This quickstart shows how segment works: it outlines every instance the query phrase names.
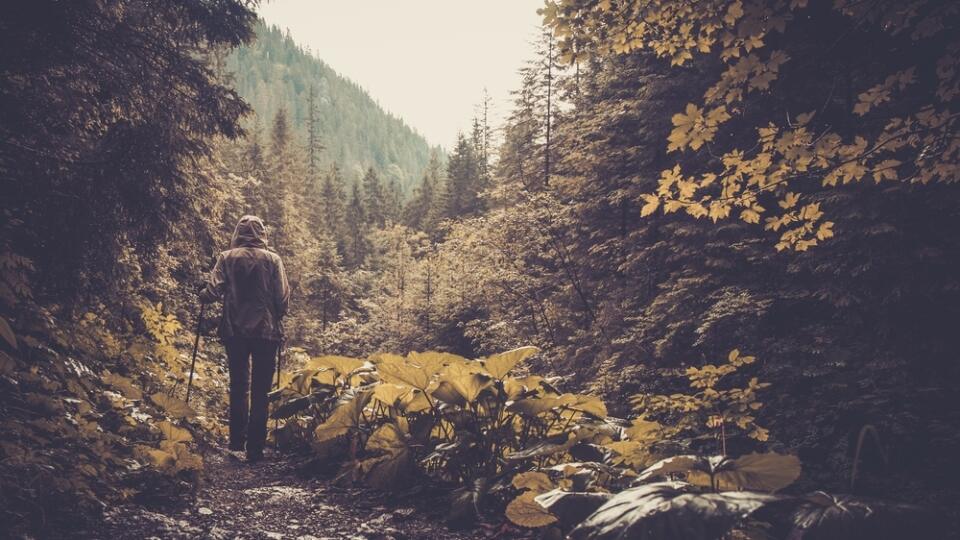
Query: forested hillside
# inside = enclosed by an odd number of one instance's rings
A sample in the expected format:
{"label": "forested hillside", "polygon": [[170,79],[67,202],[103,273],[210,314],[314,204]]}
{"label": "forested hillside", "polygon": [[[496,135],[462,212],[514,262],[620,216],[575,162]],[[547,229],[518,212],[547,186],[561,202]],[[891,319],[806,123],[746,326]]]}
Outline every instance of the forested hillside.
{"label": "forested hillside", "polygon": [[[0,22],[0,190],[0,535],[120,537],[572,538],[845,540],[958,537],[960,530],[953,460],[960,451],[960,333],[960,105],[960,4],[939,1],[549,0],[541,11],[544,24],[504,125],[491,127],[480,113],[444,157],[296,44],[255,19],[256,1],[20,2]],[[212,328],[224,305],[200,306],[196,293],[241,215],[264,218],[269,249],[282,258],[292,291],[276,388],[271,394],[268,462],[240,463],[225,449],[227,364]]]}
{"label": "forested hillside", "polygon": [[225,67],[233,76],[232,84],[242,98],[252,107],[257,116],[246,121],[247,130],[264,130],[279,108],[287,109],[292,131],[300,138],[306,133],[310,115],[309,109],[314,106],[317,131],[328,158],[339,163],[348,175],[360,176],[368,166],[373,166],[384,173],[389,181],[396,181],[405,194],[409,194],[419,182],[428,162],[431,149],[426,141],[401,119],[383,110],[363,88],[340,75],[314,52],[306,51],[287,33],[275,26],[267,26],[261,19],[255,26],[256,41],[238,48],[226,57]]}

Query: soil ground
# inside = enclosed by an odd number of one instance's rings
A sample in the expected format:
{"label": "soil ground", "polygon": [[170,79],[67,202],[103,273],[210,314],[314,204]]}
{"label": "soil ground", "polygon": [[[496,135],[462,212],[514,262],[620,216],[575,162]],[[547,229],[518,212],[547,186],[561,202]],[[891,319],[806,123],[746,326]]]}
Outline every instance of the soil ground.
{"label": "soil ground", "polygon": [[481,528],[468,531],[451,531],[444,524],[445,503],[436,504],[429,508],[406,506],[399,500],[381,492],[337,486],[326,480],[301,476],[290,460],[271,453],[260,463],[247,464],[222,448],[216,448],[204,457],[204,480],[190,504],[168,509],[150,510],[138,505],[126,505],[113,508],[106,512],[104,524],[90,538],[129,539],[177,539],[181,538],[299,540],[347,539],[358,540],[395,539],[468,540],[511,536]]}

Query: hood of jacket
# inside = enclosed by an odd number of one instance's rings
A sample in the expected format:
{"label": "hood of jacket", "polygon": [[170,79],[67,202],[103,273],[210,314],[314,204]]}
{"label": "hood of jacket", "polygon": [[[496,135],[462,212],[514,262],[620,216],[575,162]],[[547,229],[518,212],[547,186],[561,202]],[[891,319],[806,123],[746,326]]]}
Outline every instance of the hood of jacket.
{"label": "hood of jacket", "polygon": [[237,224],[231,240],[230,248],[239,248],[243,247],[267,249],[267,240],[265,227],[262,220],[259,217],[251,215],[246,215],[241,218]]}

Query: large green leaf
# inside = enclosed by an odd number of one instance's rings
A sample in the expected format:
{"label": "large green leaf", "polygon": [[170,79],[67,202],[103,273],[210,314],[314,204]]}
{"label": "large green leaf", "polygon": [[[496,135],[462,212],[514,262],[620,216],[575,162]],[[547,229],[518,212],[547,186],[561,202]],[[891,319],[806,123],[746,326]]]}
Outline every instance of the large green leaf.
{"label": "large green leaf", "polygon": [[161,391],[150,396],[151,401],[164,410],[171,418],[192,418],[196,416],[195,411],[182,400],[169,396]]}
{"label": "large green leaf", "polygon": [[317,427],[314,432],[316,442],[324,442],[345,434],[354,428],[358,428],[362,412],[372,395],[372,391],[367,390],[347,392],[348,399],[341,401],[324,423]]}
{"label": "large green leaf", "polygon": [[302,396],[295,398],[286,400],[274,409],[270,416],[275,419],[285,419],[297,414],[305,410],[311,405],[312,401],[310,396]]}
{"label": "large green leaf", "polygon": [[165,440],[175,443],[185,442],[189,442],[193,440],[192,434],[187,430],[177,426],[168,421],[162,421],[157,424]]}
{"label": "large green leaf", "polygon": [[480,516],[483,500],[490,488],[491,483],[488,478],[480,477],[455,490],[451,494],[451,502],[447,520],[448,525],[453,528],[463,528],[473,525]]}
{"label": "large green leaf", "polygon": [[791,484],[799,475],[801,471],[799,459],[795,456],[772,453],[760,454],[753,453],[734,459],[724,456],[713,456],[707,457],[691,455],[676,456],[659,461],[642,472],[638,478],[639,481],[672,473],[685,473],[690,483],[722,490],[734,490],[743,489],[767,491],[776,491]]}
{"label": "large green leaf", "polygon": [[518,400],[510,404],[506,409],[528,417],[535,417],[539,415],[566,405],[567,406],[571,405],[576,402],[576,398],[574,394],[564,394],[559,396],[544,396],[527,398]]}
{"label": "large green leaf", "polygon": [[105,370],[101,376],[101,379],[106,383],[122,392],[124,396],[132,400],[140,400],[143,396],[142,392],[134,383],[132,379]]}
{"label": "large green leaf", "polygon": [[404,397],[414,389],[409,386],[386,383],[380,383],[374,387],[372,398],[390,407],[394,407],[398,406]]}
{"label": "large green leaf", "polygon": [[540,528],[557,522],[557,517],[549,512],[535,500],[536,493],[528,490],[512,500],[507,506],[505,510],[505,515],[511,522],[522,527],[533,528]]}
{"label": "large green leaf", "polygon": [[453,365],[446,368],[441,375],[438,387],[433,391],[433,395],[445,402],[457,405],[475,402],[483,391],[493,386],[493,380],[486,374],[477,372],[474,366]]}
{"label": "large green leaf", "polygon": [[835,495],[822,492],[815,492],[799,499],[799,503],[789,515],[788,538],[796,540],[896,540],[906,538],[946,538],[945,531],[940,530],[943,524],[930,515],[920,507],[874,501],[849,495]]}
{"label": "large green leaf", "polygon": [[377,370],[381,380],[388,383],[410,386],[421,390],[425,390],[429,387],[433,373],[428,368],[405,361],[402,357],[382,356],[377,364]]}
{"label": "large green leaf", "polygon": [[508,460],[517,461],[551,455],[567,451],[571,446],[577,442],[575,437],[570,433],[560,433],[560,434],[538,441],[521,450],[510,453],[507,457]]}
{"label": "large green leaf", "polygon": [[407,356],[407,361],[416,365],[422,368],[431,376],[435,375],[448,366],[456,364],[465,364],[469,362],[466,358],[450,353],[429,351],[420,353],[416,352],[410,352]]}
{"label": "large green leaf", "polygon": [[698,493],[694,487],[686,483],[662,482],[635,487],[622,491],[611,498],[571,532],[569,536],[570,540],[714,540],[726,534],[735,524],[766,504],[780,500],[778,496],[748,492],[710,493]]}
{"label": "large green leaf", "polygon": [[341,376],[345,376],[364,365],[365,361],[348,357],[333,355],[329,355],[309,359],[305,367],[314,369],[321,368],[330,368],[334,370]]}
{"label": "large green leaf", "polygon": [[582,522],[613,497],[611,493],[570,492],[559,489],[554,489],[539,495],[534,500],[552,514],[558,517],[564,527],[568,529]]}
{"label": "large green leaf", "polygon": [[367,442],[366,450],[374,456],[361,463],[361,472],[364,476],[364,481],[368,484],[379,489],[388,490],[398,489],[401,485],[401,480],[408,476],[412,471],[413,461],[413,455],[407,442],[405,432],[395,423],[385,423],[372,433]]}
{"label": "large green leaf", "polygon": [[539,352],[536,347],[529,346],[519,348],[509,351],[493,355],[484,360],[484,366],[490,375],[497,379],[502,379],[518,364],[527,358]]}

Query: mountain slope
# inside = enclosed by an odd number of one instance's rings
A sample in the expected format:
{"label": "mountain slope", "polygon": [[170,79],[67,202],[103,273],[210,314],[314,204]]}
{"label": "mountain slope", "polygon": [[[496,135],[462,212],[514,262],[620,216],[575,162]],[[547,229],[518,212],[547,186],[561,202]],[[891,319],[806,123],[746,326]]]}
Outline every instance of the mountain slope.
{"label": "mountain slope", "polygon": [[288,33],[284,33],[276,26],[267,26],[261,19],[256,26],[257,39],[253,44],[237,49],[227,58],[227,69],[234,75],[234,86],[240,94],[255,110],[260,129],[266,129],[280,106],[286,107],[295,134],[304,139],[306,131],[309,92],[312,85],[316,92],[320,131],[325,148],[325,161],[336,161],[348,175],[359,175],[366,166],[374,166],[388,178],[395,178],[406,193],[419,182],[428,161],[431,148],[424,138],[399,118],[383,110],[360,86],[338,74],[334,69],[299,46]]}

